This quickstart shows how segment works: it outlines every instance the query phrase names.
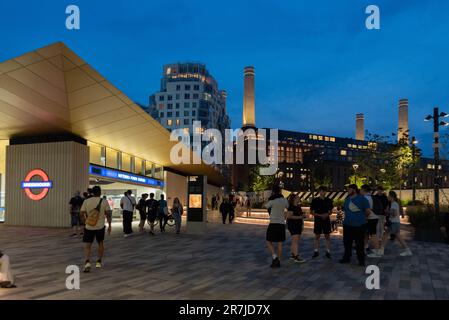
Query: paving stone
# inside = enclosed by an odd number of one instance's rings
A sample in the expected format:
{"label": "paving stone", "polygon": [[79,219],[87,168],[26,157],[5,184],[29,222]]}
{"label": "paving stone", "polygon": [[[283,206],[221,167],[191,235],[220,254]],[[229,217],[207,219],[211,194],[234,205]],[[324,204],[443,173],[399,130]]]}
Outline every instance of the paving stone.
{"label": "paving stone", "polygon": [[[332,260],[328,260],[323,256],[324,248],[321,242],[321,256],[314,260],[310,259],[313,252],[313,236],[310,229],[306,228],[300,244],[300,252],[308,261],[300,265],[288,260],[290,239],[284,245],[285,255],[281,262],[282,268],[274,270],[269,267],[271,261],[265,246],[265,226],[235,224],[224,226],[218,223],[208,223],[208,233],[202,235],[174,234],[170,228],[167,233],[149,237],[146,233],[123,239],[120,224],[114,224],[113,233],[105,239],[106,253],[102,270],[95,269],[89,274],[81,274],[81,290],[66,290],[65,285],[65,268],[69,265],[83,266],[83,245],[80,239],[69,238],[67,229],[19,227],[0,225],[0,237],[1,249],[10,256],[18,288],[9,290],[0,289],[0,300],[17,299],[265,299],[330,299],[361,299],[372,300],[395,299],[449,299],[449,245],[410,241],[409,234],[404,233],[415,255],[410,258],[398,257],[399,248],[389,243],[385,257],[368,262],[379,266],[381,290],[367,290],[365,286],[365,269],[356,265],[355,254],[350,265],[341,265],[336,263],[343,253],[342,239],[340,235],[332,235]],[[96,258],[96,244],[92,260]]]}

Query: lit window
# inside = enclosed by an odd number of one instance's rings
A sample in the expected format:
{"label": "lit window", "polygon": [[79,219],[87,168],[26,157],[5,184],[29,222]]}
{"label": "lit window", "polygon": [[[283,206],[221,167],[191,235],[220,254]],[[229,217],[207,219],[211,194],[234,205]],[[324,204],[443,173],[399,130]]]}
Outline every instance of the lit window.
{"label": "lit window", "polygon": [[326,136],[325,139],[325,141],[329,141],[329,137]]}
{"label": "lit window", "polygon": [[[180,126],[178,125],[180,125],[180,120],[178,119],[176,119],[176,125]],[[188,128],[187,127],[187,129],[188,129]]]}
{"label": "lit window", "polygon": [[319,138],[315,135],[313,135],[313,139],[316,140]]}
{"label": "lit window", "polygon": [[330,137],[330,141],[333,142],[335,142],[335,137]]}
{"label": "lit window", "polygon": [[347,151],[345,150],[341,150],[340,153],[341,156],[346,156],[347,155]]}
{"label": "lit window", "polygon": [[169,66],[166,71],[166,73],[168,76],[171,72],[171,68]]}
{"label": "lit window", "polygon": [[170,126],[174,123],[173,122],[172,119],[168,119],[167,121],[167,125]]}

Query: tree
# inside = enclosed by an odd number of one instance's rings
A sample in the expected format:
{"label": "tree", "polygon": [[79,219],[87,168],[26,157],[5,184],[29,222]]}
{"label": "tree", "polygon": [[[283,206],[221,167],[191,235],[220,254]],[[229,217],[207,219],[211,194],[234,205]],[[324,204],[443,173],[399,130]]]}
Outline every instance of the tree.
{"label": "tree", "polygon": [[419,162],[420,152],[418,148],[414,159],[413,160],[412,151],[407,135],[398,142],[394,142],[395,135],[387,136],[382,136],[375,134],[367,134],[368,146],[368,152],[360,153],[359,157],[355,159],[358,166],[354,174],[349,178],[350,183],[367,184],[373,187],[377,185],[381,185],[386,189],[401,189],[410,177],[410,173],[415,170]]}
{"label": "tree", "polygon": [[274,175],[268,176],[260,175],[259,170],[261,166],[260,165],[256,165],[251,168],[249,175],[249,191],[258,192],[260,191],[271,190],[274,182],[275,181],[275,177]]}

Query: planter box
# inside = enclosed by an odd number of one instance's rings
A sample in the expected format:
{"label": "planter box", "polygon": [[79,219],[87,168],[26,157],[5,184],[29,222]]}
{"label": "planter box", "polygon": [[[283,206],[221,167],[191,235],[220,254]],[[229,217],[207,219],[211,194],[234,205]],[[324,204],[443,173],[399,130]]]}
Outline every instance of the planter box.
{"label": "planter box", "polygon": [[440,229],[441,228],[433,227],[426,227],[422,228],[415,228],[414,235],[414,240],[418,241],[433,242],[446,242]]}

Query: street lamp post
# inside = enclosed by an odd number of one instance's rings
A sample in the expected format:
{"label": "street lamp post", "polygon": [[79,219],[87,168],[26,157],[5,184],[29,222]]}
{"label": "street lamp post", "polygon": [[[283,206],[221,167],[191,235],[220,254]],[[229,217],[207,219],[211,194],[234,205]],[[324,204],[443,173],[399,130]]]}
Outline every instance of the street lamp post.
{"label": "street lamp post", "polygon": [[434,150],[434,201],[435,215],[437,219],[439,216],[439,183],[440,185],[439,176],[440,157],[439,152],[439,126],[448,126],[449,124],[444,121],[440,121],[440,118],[445,118],[449,115],[444,112],[439,113],[439,107],[434,108],[433,116],[429,115],[424,119],[427,121],[433,120],[434,130],[434,142],[433,146]]}
{"label": "street lamp post", "polygon": [[416,162],[416,144],[419,142],[414,138],[416,137],[412,137],[412,159],[413,163],[412,174],[412,198],[413,204],[416,200]]}
{"label": "street lamp post", "polygon": [[356,186],[357,184],[357,170],[359,166],[358,164],[353,164],[354,173],[355,181]]}

